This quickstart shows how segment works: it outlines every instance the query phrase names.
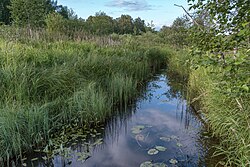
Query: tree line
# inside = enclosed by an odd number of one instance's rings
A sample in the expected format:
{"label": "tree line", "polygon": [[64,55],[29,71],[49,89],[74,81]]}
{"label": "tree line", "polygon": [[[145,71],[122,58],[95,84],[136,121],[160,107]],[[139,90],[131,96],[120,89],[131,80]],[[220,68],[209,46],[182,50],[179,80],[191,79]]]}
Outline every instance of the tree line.
{"label": "tree line", "polygon": [[146,24],[144,20],[139,17],[134,19],[129,15],[122,15],[118,18],[113,18],[105,13],[101,11],[96,13],[94,16],[90,16],[86,19],[79,18],[71,8],[70,10],[67,6],[59,5],[58,6],[57,1],[51,0],[2,0],[0,3],[0,24],[11,25],[15,25],[20,27],[37,28],[47,28],[51,32],[66,32],[83,31],[89,34],[98,35],[106,35],[114,33],[119,34],[133,34],[138,35],[149,31],[153,32],[154,28]]}

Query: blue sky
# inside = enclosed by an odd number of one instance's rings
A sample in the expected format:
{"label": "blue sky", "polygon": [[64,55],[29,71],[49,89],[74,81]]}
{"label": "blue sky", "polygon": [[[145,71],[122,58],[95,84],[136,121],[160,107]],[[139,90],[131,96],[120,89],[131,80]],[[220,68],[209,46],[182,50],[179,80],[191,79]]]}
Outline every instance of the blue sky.
{"label": "blue sky", "polygon": [[96,12],[101,11],[105,12],[108,15],[114,18],[120,17],[121,14],[129,14],[134,18],[139,17],[149,23],[153,20],[153,24],[158,28],[164,25],[171,25],[174,19],[180,16],[184,16],[184,12],[181,8],[174,6],[174,4],[183,5],[187,9],[188,7],[187,0],[58,0],[58,4],[65,5],[74,10],[78,16],[85,19],[91,15],[95,15]]}

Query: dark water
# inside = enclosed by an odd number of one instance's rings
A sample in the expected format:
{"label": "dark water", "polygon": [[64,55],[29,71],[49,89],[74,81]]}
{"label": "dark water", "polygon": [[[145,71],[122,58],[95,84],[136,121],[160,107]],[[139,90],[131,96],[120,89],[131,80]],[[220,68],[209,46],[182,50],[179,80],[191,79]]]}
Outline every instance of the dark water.
{"label": "dark water", "polygon": [[[166,74],[160,74],[155,76],[153,80],[149,82],[143,95],[138,99],[136,103],[121,111],[117,111],[116,115],[102,128],[101,133],[92,136],[93,140],[78,142],[67,147],[68,152],[67,156],[55,155],[49,163],[41,159],[26,162],[26,166],[50,166],[61,167],[65,166],[80,167],[139,167],[144,161],[150,161],[148,167],[153,164],[161,166],[182,166],[186,167],[207,166],[214,166],[210,158],[209,145],[206,141],[208,137],[205,134],[203,125],[186,104],[181,95],[180,91],[176,90],[172,87],[170,87],[171,81],[167,79]],[[100,143],[93,145],[92,143],[99,138],[102,139]],[[81,153],[84,153],[88,152],[86,157],[82,158]],[[162,146],[161,149],[155,150],[156,146]],[[150,149],[151,149],[153,155],[148,154]]]}

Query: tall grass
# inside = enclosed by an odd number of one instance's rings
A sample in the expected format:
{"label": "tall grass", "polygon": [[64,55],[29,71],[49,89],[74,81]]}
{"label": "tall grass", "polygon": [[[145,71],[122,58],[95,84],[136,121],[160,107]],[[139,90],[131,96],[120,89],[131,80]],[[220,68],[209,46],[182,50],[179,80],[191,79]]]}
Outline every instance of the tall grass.
{"label": "tall grass", "polygon": [[5,160],[16,155],[21,155],[23,150],[29,150],[47,140],[52,132],[59,129],[62,125],[69,124],[75,124],[82,125],[101,122],[111,115],[115,106],[122,105],[126,105],[137,93],[137,87],[149,77],[161,65],[165,63],[169,52],[166,50],[154,47],[144,46],[140,44],[136,47],[126,43],[119,46],[102,46],[93,42],[54,41],[38,40],[5,40],[9,37],[0,38],[0,156]]}
{"label": "tall grass", "polygon": [[200,112],[206,120],[213,135],[220,139],[220,145],[216,147],[216,151],[214,154],[214,156],[224,155],[226,159],[221,160],[225,166],[250,166],[250,132],[249,134],[250,126],[250,109],[249,96],[245,96],[238,98],[224,93],[222,92],[226,90],[219,90],[218,87],[218,74],[221,70],[214,68],[208,68],[200,67],[200,68],[191,72],[189,80],[189,98],[191,102]]}
{"label": "tall grass", "polygon": [[[216,146],[214,156],[225,157],[220,163],[223,166],[250,166],[250,100],[249,91],[243,91],[237,94],[231,93],[227,93],[231,90],[235,90],[239,84],[237,81],[247,80],[247,76],[249,73],[249,67],[239,67],[232,77],[226,80],[222,77],[229,77],[225,73],[227,68],[215,65],[203,66],[197,62],[201,59],[194,58],[184,50],[175,52],[168,57],[168,70],[179,76],[181,75],[185,78],[187,78],[187,98],[190,103],[200,115],[207,125],[212,134],[220,140],[220,144]],[[249,76],[248,78],[248,86],[249,84]],[[225,60],[229,63],[231,61]]]}

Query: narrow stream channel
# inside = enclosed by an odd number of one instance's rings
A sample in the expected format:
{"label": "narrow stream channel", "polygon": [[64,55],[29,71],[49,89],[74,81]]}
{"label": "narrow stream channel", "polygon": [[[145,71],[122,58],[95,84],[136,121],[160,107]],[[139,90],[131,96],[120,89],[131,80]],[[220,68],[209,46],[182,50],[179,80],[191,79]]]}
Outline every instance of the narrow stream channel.
{"label": "narrow stream channel", "polygon": [[109,121],[106,126],[102,128],[102,132],[92,137],[96,138],[99,134],[101,139],[92,147],[87,148],[90,153],[87,157],[81,158],[81,152],[86,151],[86,145],[89,142],[81,143],[78,142],[69,146],[70,154],[68,158],[58,155],[51,160],[49,165],[45,165],[44,161],[40,158],[35,161],[27,162],[27,166],[49,166],[62,167],[66,166],[79,167],[133,167],[164,166],[181,166],[185,167],[208,166],[214,166],[206,157],[210,157],[208,147],[204,141],[204,127],[187,106],[185,101],[178,92],[173,93],[170,86],[168,85],[169,81],[165,74],[167,70],[163,70],[161,74],[155,75],[154,79],[147,84],[146,91],[142,97],[138,99],[134,105],[127,108],[126,111],[118,111],[115,117]]}

